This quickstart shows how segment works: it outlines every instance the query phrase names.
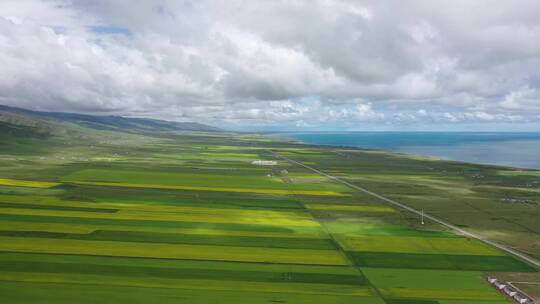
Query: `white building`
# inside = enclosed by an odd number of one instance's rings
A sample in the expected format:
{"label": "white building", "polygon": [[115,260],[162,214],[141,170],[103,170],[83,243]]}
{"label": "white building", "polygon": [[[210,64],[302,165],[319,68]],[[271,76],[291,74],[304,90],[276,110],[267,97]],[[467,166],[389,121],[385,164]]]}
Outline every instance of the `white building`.
{"label": "white building", "polygon": [[499,282],[495,282],[494,284],[496,287],[497,288],[500,290],[502,290],[508,285]]}
{"label": "white building", "polygon": [[277,165],[277,161],[269,160],[256,160],[251,163],[255,165],[259,165],[272,166]]}

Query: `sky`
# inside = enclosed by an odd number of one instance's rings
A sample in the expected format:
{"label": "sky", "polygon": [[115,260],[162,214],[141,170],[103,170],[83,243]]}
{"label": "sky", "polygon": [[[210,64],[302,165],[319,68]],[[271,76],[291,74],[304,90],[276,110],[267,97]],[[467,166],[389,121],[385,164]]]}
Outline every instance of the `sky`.
{"label": "sky", "polygon": [[117,0],[0,0],[0,104],[39,110],[155,118],[179,121],[195,121],[233,130],[321,130],[540,131],[540,0],[453,0],[441,1],[253,0],[247,1]]}

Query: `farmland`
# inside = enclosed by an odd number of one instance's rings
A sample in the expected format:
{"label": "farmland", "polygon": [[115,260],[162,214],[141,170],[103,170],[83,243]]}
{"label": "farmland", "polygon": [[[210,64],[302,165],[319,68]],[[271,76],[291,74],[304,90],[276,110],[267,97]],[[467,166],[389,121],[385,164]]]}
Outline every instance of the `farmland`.
{"label": "farmland", "polygon": [[[304,168],[273,157],[275,153],[315,166],[334,175],[414,206],[509,245],[527,238],[528,242],[516,248],[535,256],[540,256],[537,218],[540,213],[538,206],[520,205],[510,208],[496,198],[509,194],[536,198],[540,189],[521,187],[524,176],[536,177],[538,172],[520,173],[510,169],[417,159],[389,153],[341,149],[338,154],[331,148],[308,146],[263,136],[219,133],[183,133],[144,135],[125,135],[103,132],[80,138],[4,138],[0,158],[0,295],[10,303],[349,303],[497,304],[509,302],[485,282],[486,273],[497,273],[509,276],[535,276],[537,269],[485,243],[458,235],[434,223],[420,224],[417,216],[394,208],[377,199],[327,179]],[[276,166],[260,166],[250,163],[259,159],[277,160]],[[478,170],[486,177],[480,181],[471,179]],[[525,213],[516,224],[517,211]]]}

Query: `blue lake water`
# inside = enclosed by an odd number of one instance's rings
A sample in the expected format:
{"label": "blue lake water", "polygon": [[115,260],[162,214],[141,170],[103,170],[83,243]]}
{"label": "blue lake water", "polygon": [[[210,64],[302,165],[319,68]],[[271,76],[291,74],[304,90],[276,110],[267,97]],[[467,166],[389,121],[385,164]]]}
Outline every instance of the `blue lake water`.
{"label": "blue lake water", "polygon": [[347,146],[379,149],[399,152],[403,152],[452,160],[476,163],[500,165],[523,168],[540,169],[540,133],[516,133],[502,132],[498,133],[448,132],[310,132],[308,133],[280,133],[279,136],[297,140],[310,144]]}

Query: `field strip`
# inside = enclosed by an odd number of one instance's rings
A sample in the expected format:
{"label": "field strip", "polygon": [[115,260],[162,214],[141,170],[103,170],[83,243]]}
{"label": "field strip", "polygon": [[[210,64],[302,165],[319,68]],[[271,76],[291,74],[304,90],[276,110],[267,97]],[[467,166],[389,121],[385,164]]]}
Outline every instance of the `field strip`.
{"label": "field strip", "polygon": [[11,208],[30,209],[37,210],[35,209],[48,210],[71,211],[91,212],[106,213],[114,213],[120,211],[117,209],[105,208],[83,207],[78,207],[61,205],[45,204],[31,204],[18,202],[16,203],[4,202],[0,202],[0,208]]}
{"label": "field strip", "polygon": [[59,185],[60,183],[51,182],[37,181],[24,180],[8,179],[0,179],[0,185],[13,186],[27,187],[38,188],[50,188]]}
{"label": "field strip", "polygon": [[322,232],[320,227],[307,227],[297,226],[293,227],[274,225],[240,224],[232,223],[216,223],[200,222],[178,221],[152,220],[109,219],[86,217],[66,217],[51,215],[35,215],[13,214],[5,214],[0,211],[0,221],[31,222],[42,223],[69,224],[101,225],[112,226],[133,226],[148,227],[171,228],[181,228],[196,229],[200,228],[219,229],[237,231],[259,231],[268,232],[291,233],[306,233],[310,234]]}
{"label": "field strip", "polygon": [[0,220],[0,230],[25,231],[41,231],[46,232],[69,233],[79,233],[84,234],[91,233],[96,230],[97,230],[99,226],[83,225],[75,224],[59,224],[43,223],[21,222],[4,221]]}
{"label": "field strip", "polygon": [[216,235],[201,235],[170,233],[141,232],[125,231],[97,230],[89,234],[59,233],[32,231],[28,231],[7,230],[5,231],[0,231],[0,236],[26,238],[28,237],[37,238],[102,241],[124,242],[147,243],[170,244],[195,245],[226,246],[230,247],[271,248],[296,249],[325,250],[334,250],[336,245],[329,239],[317,239],[309,238],[305,239],[297,238],[253,237],[254,236],[244,237],[237,236],[231,237]]}
{"label": "field strip", "polygon": [[[86,185],[92,185],[112,187],[144,188],[159,189],[191,190],[202,191],[225,192],[252,193],[272,194],[289,195],[293,195],[293,190],[275,189],[239,188],[217,187],[189,186],[173,185],[147,184],[124,183],[114,182],[95,182],[73,181],[65,181],[68,183]],[[319,196],[327,196],[346,197],[351,195],[332,191],[300,190],[294,190],[294,194],[298,195]]]}
{"label": "field strip", "polygon": [[288,214],[295,214],[299,216],[303,216],[308,215],[297,202],[285,201],[277,200],[270,204],[266,202],[261,203],[255,199],[251,202],[239,205],[229,205],[224,206],[224,203],[195,203],[189,200],[185,201],[181,199],[178,200],[178,204],[172,205],[156,205],[126,201],[111,201],[89,202],[70,200],[64,200],[53,197],[14,195],[4,195],[0,194],[0,204],[28,204],[50,206],[93,208],[140,210],[150,212],[183,212],[186,210],[214,210],[214,212],[220,210],[238,211],[249,212],[253,211],[260,212],[275,212],[278,214],[282,212]]}
{"label": "field strip", "polygon": [[[23,203],[4,203],[0,202],[1,212],[8,210],[13,210],[8,212],[18,209],[22,212],[27,209],[28,212],[41,211],[45,213],[50,212],[61,214],[76,214],[80,216],[84,214],[104,213],[106,218],[109,216],[121,218],[131,218],[136,219],[151,218],[173,218],[178,217],[183,218],[191,216],[196,217],[205,217],[212,216],[232,218],[240,218],[247,217],[255,219],[273,219],[277,221],[282,220],[289,220],[300,223],[315,221],[311,215],[304,211],[285,211],[263,210],[222,209],[198,207],[176,207],[172,211],[171,209],[160,211],[154,208],[150,208],[124,207],[120,209],[77,207],[70,206],[65,208],[60,205],[39,204],[34,207],[26,205]],[[95,214],[95,216],[101,217],[102,215]]]}
{"label": "field strip", "polygon": [[192,289],[215,290],[248,291],[252,291],[288,293],[344,295],[367,296],[372,296],[369,288],[350,285],[322,284],[304,283],[276,283],[254,282],[227,280],[170,279],[150,277],[140,278],[134,278],[127,276],[118,276],[75,274],[28,272],[22,273],[0,271],[0,281],[34,282],[53,283],[72,283],[81,284],[104,285],[129,286],[134,287],[157,288]]}
{"label": "field strip", "polygon": [[5,251],[35,253],[70,254],[109,256],[141,257],[150,258],[205,260],[249,262],[293,264],[336,265],[348,265],[348,261],[343,258],[337,251],[331,250],[264,248],[254,247],[250,248],[227,246],[197,245],[142,243],[111,241],[77,240],[38,238],[24,238],[0,237],[0,250]]}
{"label": "field strip", "polygon": [[424,237],[402,236],[362,236],[346,237],[340,236],[336,239],[346,250],[351,251],[385,252],[402,253],[417,253],[440,254],[474,255],[491,256],[505,256],[504,252],[495,249],[483,243],[463,238],[446,238],[438,237],[434,238]]}
{"label": "field strip", "polygon": [[[252,263],[224,261],[184,260],[135,257],[120,257],[62,254],[23,253],[17,252],[8,252],[0,251],[0,265],[6,265],[13,266],[17,263],[38,263],[56,265],[52,266],[53,272],[59,272],[60,268],[72,269],[70,265],[81,265],[90,264],[100,267],[133,267],[156,268],[166,269],[168,271],[184,270],[211,271],[228,271],[261,272],[263,277],[268,274],[293,273],[294,276],[299,273],[304,274],[314,274],[318,277],[329,275],[348,276],[359,277],[360,273],[357,269],[346,266],[289,264]],[[23,267],[16,271],[34,271],[33,267]],[[144,273],[139,273],[139,275],[144,275]],[[96,273],[101,275],[105,273]]]}
{"label": "field strip", "polygon": [[163,210],[139,208],[128,208],[119,209],[119,213],[132,214],[148,214],[148,212],[161,216],[166,216],[170,215],[173,216],[178,214],[185,215],[207,215],[209,214],[223,216],[239,216],[243,217],[245,216],[261,218],[291,219],[298,220],[313,220],[313,217],[308,213],[304,211],[299,212],[295,211],[290,212],[288,211],[251,210],[235,209],[223,209],[199,207],[177,207],[173,210],[169,209]]}
{"label": "field strip", "polygon": [[490,291],[469,290],[463,289],[437,289],[415,288],[403,288],[397,287],[395,288],[378,288],[379,292],[384,296],[390,298],[405,298],[416,299],[461,300],[500,300],[501,298],[500,294],[494,291],[488,290]]}
{"label": "field strip", "polygon": [[[62,211],[65,206],[65,211],[84,211],[93,212],[114,213],[119,211],[136,213],[139,212],[149,212],[161,214],[173,214],[177,213],[184,214],[206,214],[213,213],[228,216],[260,216],[265,217],[270,216],[287,218],[312,219],[311,215],[303,209],[280,210],[242,209],[242,207],[234,208],[217,208],[205,206],[190,205],[188,206],[178,205],[174,206],[164,205],[157,206],[132,203],[124,203],[104,202],[94,203],[75,201],[65,201],[48,197],[21,196],[7,195],[0,195],[0,207],[9,208],[26,208],[30,209],[41,206],[48,207],[52,210],[57,210]],[[55,209],[57,207],[61,208]]]}
{"label": "field strip", "polygon": [[462,235],[476,239],[504,251],[529,263],[537,268],[540,268],[540,261],[534,258],[498,243],[487,239],[479,235],[470,232],[435,217],[393,200],[361,187],[350,183],[339,178],[335,177],[317,169],[300,162],[288,158],[280,155],[271,150],[269,150],[275,157],[280,158],[289,162],[303,167],[326,177],[334,181],[348,186],[353,189],[360,191],[382,200],[392,205],[411,212],[419,216],[424,216],[424,218],[428,219],[444,226]]}
{"label": "field strip", "polygon": [[205,228],[177,228],[142,226],[100,225],[83,224],[75,223],[71,224],[51,223],[41,223],[9,221],[0,221],[0,230],[25,231],[37,231],[67,233],[91,233],[97,230],[126,231],[166,233],[173,233],[199,235],[234,236],[270,237],[291,238],[301,238],[324,239],[328,239],[328,236],[322,232],[307,234],[309,233],[277,232],[229,230]]}
{"label": "field strip", "polygon": [[376,212],[389,213],[396,212],[393,208],[378,206],[354,205],[348,205],[326,204],[315,204],[307,203],[309,204],[304,204],[307,208],[311,210],[330,211],[340,211],[363,212]]}
{"label": "field strip", "polygon": [[116,220],[134,220],[149,221],[153,220],[160,221],[190,222],[211,223],[223,223],[240,224],[263,225],[284,226],[299,227],[311,227],[316,228],[321,226],[317,221],[310,219],[263,217],[254,217],[250,218],[245,216],[223,216],[219,214],[208,215],[202,214],[167,214],[163,215],[150,213],[131,213],[127,212],[109,213],[93,213],[74,211],[58,211],[29,209],[7,208],[1,208],[0,214],[19,215],[50,216],[59,216],[69,218],[86,218]]}
{"label": "field strip", "polygon": [[451,254],[415,253],[374,252],[358,251],[349,251],[349,253],[358,265],[362,265],[369,268],[391,268],[408,269],[455,270],[478,271],[507,272],[535,272],[536,269],[524,262],[509,255],[492,256],[480,255]]}

